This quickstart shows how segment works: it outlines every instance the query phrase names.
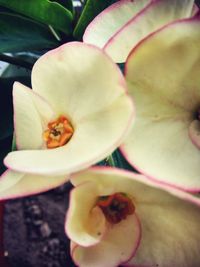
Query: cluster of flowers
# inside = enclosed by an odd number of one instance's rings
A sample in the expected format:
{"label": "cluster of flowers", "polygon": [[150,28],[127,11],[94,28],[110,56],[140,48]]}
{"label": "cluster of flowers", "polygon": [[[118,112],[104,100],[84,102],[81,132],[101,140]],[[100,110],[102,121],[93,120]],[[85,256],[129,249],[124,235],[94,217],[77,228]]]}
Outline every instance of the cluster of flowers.
{"label": "cluster of flowers", "polygon": [[[32,90],[18,83],[14,84],[13,92],[14,112],[14,122],[17,150],[8,154],[3,162],[9,168],[0,178],[0,199],[19,197],[45,191],[58,186],[70,180],[74,187],[70,194],[70,204],[66,219],[66,232],[71,240],[71,253],[76,265],[83,267],[115,267],[119,265],[145,267],[200,267],[199,245],[200,241],[200,199],[197,194],[200,190],[200,73],[200,20],[198,10],[193,0],[123,0],[112,5],[96,17],[86,29],[82,42],[68,43],[42,56],[33,67],[32,76]],[[141,174],[110,167],[90,167],[111,154],[118,146],[124,156]],[[116,63],[125,63],[125,75],[122,74]]]}

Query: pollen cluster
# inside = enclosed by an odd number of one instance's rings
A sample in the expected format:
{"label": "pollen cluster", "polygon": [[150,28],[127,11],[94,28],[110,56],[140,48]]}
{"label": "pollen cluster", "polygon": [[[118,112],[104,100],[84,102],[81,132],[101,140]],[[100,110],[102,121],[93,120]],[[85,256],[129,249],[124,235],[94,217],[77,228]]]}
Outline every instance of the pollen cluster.
{"label": "pollen cluster", "polygon": [[58,118],[58,119],[48,123],[48,129],[44,131],[43,136],[43,138],[46,143],[47,148],[51,149],[54,148],[60,147],[66,144],[70,140],[72,136],[74,131],[72,126],[68,119],[64,116],[63,115]]}

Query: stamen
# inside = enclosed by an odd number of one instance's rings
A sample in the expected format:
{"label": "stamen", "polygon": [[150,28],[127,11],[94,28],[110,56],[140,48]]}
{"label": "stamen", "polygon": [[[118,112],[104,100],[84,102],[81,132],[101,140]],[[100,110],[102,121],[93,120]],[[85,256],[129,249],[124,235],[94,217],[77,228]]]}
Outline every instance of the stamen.
{"label": "stamen", "polygon": [[49,123],[48,124],[48,129],[44,131],[43,136],[43,138],[46,143],[47,148],[54,148],[58,147],[63,146],[70,140],[72,136],[74,131],[72,126],[68,119],[65,116],[61,115],[58,119]]}
{"label": "stamen", "polygon": [[122,220],[127,218],[127,216],[133,214],[135,210],[135,207],[132,201],[126,194],[122,193],[115,193],[115,194],[108,196],[99,197],[96,204],[103,212],[108,222],[112,223],[110,224],[115,224],[120,222]]}

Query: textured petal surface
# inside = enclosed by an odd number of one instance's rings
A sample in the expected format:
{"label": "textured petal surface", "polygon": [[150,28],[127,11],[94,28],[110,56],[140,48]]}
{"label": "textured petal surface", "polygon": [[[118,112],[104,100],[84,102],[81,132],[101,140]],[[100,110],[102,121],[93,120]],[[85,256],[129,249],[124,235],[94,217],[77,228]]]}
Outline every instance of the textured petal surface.
{"label": "textured petal surface", "polygon": [[37,149],[41,148],[43,143],[42,134],[45,126],[52,118],[54,114],[51,108],[41,97],[36,94],[29,88],[17,82],[14,83],[13,91],[14,113],[14,125],[15,129],[16,141],[18,149]]}
{"label": "textured petal surface", "polygon": [[123,0],[117,2],[110,6],[98,15],[87,27],[83,37],[83,41],[86,43],[93,44],[101,48],[105,47],[104,46],[111,37],[123,26],[132,18],[142,9],[148,4],[149,4],[151,0]]}
{"label": "textured petal surface", "polygon": [[[71,181],[76,185],[89,181],[95,182],[97,186],[103,188],[105,193],[110,194],[114,191],[125,192],[133,197],[136,211],[142,226],[142,234],[141,243],[135,255],[129,264],[125,264],[125,266],[136,266],[140,267],[144,266],[153,267],[159,266],[166,267],[172,266],[181,267],[186,267],[191,266],[198,267],[200,263],[199,249],[200,235],[199,231],[200,209],[195,205],[184,200],[188,200],[195,203],[200,207],[200,198],[196,199],[189,194],[175,189],[170,190],[170,187],[165,187],[169,192],[175,194],[182,199],[177,198],[166,192],[162,189],[160,185],[151,181],[144,176],[121,170],[110,168],[95,167],[88,171],[74,174]],[[108,266],[103,264],[98,266]],[[80,256],[83,257],[83,251]],[[86,251],[90,249],[86,247]]]}
{"label": "textured petal surface", "polygon": [[75,131],[69,143],[62,147],[52,150],[18,151],[8,154],[4,162],[11,169],[12,169],[27,173],[33,173],[53,175],[61,175],[63,174],[77,171],[87,167],[103,159],[115,150],[118,145],[123,141],[125,136],[129,131],[132,122],[133,104],[129,97],[124,94],[119,97],[107,108],[100,112],[92,114],[78,123],[75,128]]}
{"label": "textured petal surface", "polygon": [[151,3],[136,16],[131,20],[114,35],[107,43],[104,48],[108,55],[110,55],[113,60],[118,63],[125,62],[128,55],[134,46],[145,37],[156,30],[160,28],[166,24],[178,19],[190,17],[192,10],[194,2],[193,0],[156,0]]}
{"label": "textured petal surface", "polygon": [[127,266],[151,266],[155,267],[158,266],[167,267],[171,266],[182,267],[198,267],[200,264],[199,247],[200,235],[199,231],[200,209],[177,199],[173,199],[173,202],[169,201],[165,206],[160,203],[161,195],[155,192],[155,198],[157,199],[155,203],[139,203],[137,206],[137,212],[142,224],[142,237],[139,249],[138,249],[137,253]]}
{"label": "textured petal surface", "polygon": [[200,37],[200,22],[197,18],[172,24],[143,41],[132,53],[128,59],[126,67],[126,77],[128,84],[130,93],[134,98],[136,105],[137,118],[131,132],[122,148],[122,151],[129,162],[144,174],[165,184],[169,184],[189,191],[198,191],[200,188],[200,181],[199,177],[200,169],[200,154],[199,149],[194,143],[189,136],[189,128],[199,109],[200,97],[200,51],[199,47]]}
{"label": "textured petal surface", "polygon": [[33,67],[32,76],[32,82],[33,90],[46,99],[52,106],[57,113],[68,116],[75,128],[80,121],[93,114],[102,111],[116,101],[117,98],[125,94],[125,83],[124,78],[119,69],[101,50],[93,46],[77,42],[71,42],[47,53],[38,60]]}
{"label": "textured petal surface", "polygon": [[62,176],[49,177],[47,176],[27,175],[27,174],[18,173],[8,170],[1,176],[0,181],[0,200],[6,199],[10,199],[20,197],[31,195],[47,191],[54,188],[59,186],[69,180],[69,179],[68,175]]}
{"label": "textured petal surface", "polygon": [[71,240],[80,245],[85,247],[93,245],[99,242],[104,234],[106,227],[106,223],[105,218],[102,212],[98,207],[94,208],[98,197],[99,196],[98,187],[96,187],[94,183],[86,182],[72,190],[70,197],[70,207],[67,216],[66,226],[66,230],[67,234]]}
{"label": "textured petal surface", "polygon": [[140,224],[136,215],[131,215],[126,219],[108,229],[107,234],[100,243],[91,247],[87,247],[76,246],[72,252],[72,256],[77,265],[83,267],[115,267],[124,262],[128,260],[137,250],[140,239]]}

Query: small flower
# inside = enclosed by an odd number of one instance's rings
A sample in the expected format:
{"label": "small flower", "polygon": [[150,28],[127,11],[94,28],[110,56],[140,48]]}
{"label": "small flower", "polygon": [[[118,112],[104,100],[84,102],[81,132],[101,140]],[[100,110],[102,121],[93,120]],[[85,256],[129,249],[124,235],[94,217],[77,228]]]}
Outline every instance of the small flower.
{"label": "small flower", "polygon": [[74,174],[71,180],[75,187],[71,192],[70,197],[70,204],[66,219],[66,232],[71,240],[71,254],[74,261],[79,267],[98,267],[107,266],[111,267],[124,266],[148,266],[155,267],[159,266],[164,267],[174,266],[179,267],[198,267],[200,264],[199,245],[200,239],[199,224],[200,216],[200,200],[187,193],[166,186],[164,192],[160,186],[154,184],[145,177],[131,172],[110,168],[95,167],[80,173]]}
{"label": "small flower", "polygon": [[13,90],[14,114],[14,122],[17,150],[8,154],[4,161],[9,170],[3,174],[0,180],[0,198],[15,197],[44,191],[57,186],[68,180],[68,174],[88,167],[105,158],[117,148],[124,138],[132,124],[133,114],[133,104],[131,99],[127,94],[125,80],[117,66],[99,49],[93,46],[77,42],[72,42],[48,52],[35,63],[32,73],[32,90],[19,83],[15,83]]}
{"label": "small flower", "polygon": [[163,184],[167,184],[181,189],[187,191],[196,192],[200,191],[200,122],[199,118],[200,100],[200,50],[199,46],[200,38],[200,18],[192,18],[194,19],[183,20],[167,26],[161,30],[149,37],[133,50],[128,59],[125,67],[126,77],[130,93],[135,99],[137,118],[129,136],[122,147],[122,152],[128,161],[138,170],[150,178]]}
{"label": "small flower", "polygon": [[134,0],[136,1],[128,0],[122,0],[110,6],[101,13],[90,23],[85,32],[83,38],[85,43],[93,44],[103,49],[115,62],[120,63],[125,62],[128,55],[135,45],[148,35],[167,24],[180,19],[190,17],[197,13],[198,9],[194,4],[194,0]]}

